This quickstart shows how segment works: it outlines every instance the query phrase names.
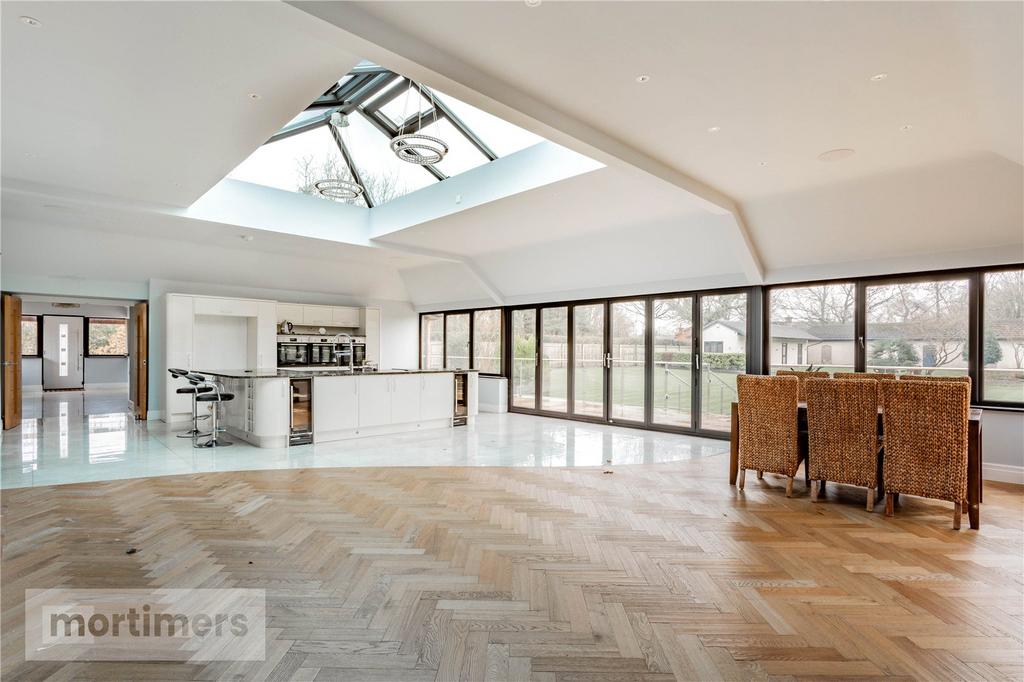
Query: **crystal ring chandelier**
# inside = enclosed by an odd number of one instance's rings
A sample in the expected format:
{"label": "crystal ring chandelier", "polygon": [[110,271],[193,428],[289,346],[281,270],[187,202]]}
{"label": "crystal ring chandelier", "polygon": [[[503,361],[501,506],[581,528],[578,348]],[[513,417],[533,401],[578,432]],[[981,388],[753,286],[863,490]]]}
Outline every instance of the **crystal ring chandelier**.
{"label": "crystal ring chandelier", "polygon": [[314,184],[314,188],[319,195],[334,200],[345,200],[354,199],[360,196],[364,191],[363,187],[357,183],[342,179],[327,179],[318,181]]}
{"label": "crystal ring chandelier", "polygon": [[420,165],[430,165],[440,162],[449,151],[447,144],[438,138],[418,133],[410,133],[397,136],[391,142],[390,146],[393,152],[403,161]]}
{"label": "crystal ring chandelier", "polygon": [[[410,163],[423,166],[433,165],[443,160],[449,151],[449,146],[442,140],[436,137],[417,132],[405,133],[405,126],[409,119],[409,99],[412,94],[414,82],[409,80],[403,111],[403,122],[396,136],[391,140],[390,148],[400,160]],[[429,99],[433,119],[432,124],[436,124],[438,119],[437,115],[438,109],[434,97],[433,91],[428,89],[426,94]],[[423,84],[416,83],[419,93],[419,101],[425,101]],[[421,113],[418,123],[417,130],[423,126],[425,116]],[[417,112],[420,107],[414,107]]]}

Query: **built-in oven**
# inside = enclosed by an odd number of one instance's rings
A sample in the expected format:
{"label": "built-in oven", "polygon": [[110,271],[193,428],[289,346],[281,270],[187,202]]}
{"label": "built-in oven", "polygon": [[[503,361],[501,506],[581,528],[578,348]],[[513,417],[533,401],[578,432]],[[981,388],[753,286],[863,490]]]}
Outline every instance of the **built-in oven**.
{"label": "built-in oven", "polygon": [[309,364],[326,366],[329,365],[337,365],[336,345],[332,342],[315,342],[310,344],[310,355]]}
{"label": "built-in oven", "polygon": [[335,364],[344,368],[361,367],[365,364],[366,356],[365,343],[352,343],[351,345],[347,342],[343,341],[335,345],[336,360]]}
{"label": "built-in oven", "polygon": [[305,366],[309,364],[309,344],[298,339],[298,337],[286,337],[287,340],[280,340],[280,336],[277,346],[278,350],[278,366]]}

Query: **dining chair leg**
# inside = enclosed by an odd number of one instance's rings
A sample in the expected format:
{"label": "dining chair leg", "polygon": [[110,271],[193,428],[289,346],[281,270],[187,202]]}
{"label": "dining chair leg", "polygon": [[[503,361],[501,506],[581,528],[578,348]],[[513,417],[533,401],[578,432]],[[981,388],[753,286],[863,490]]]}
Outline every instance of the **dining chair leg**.
{"label": "dining chair leg", "polygon": [[812,480],[810,489],[811,499],[812,502],[818,502],[819,486],[819,481]]}
{"label": "dining chair leg", "polygon": [[866,510],[869,512],[873,512],[875,501],[875,489],[872,487],[867,487],[867,495]]}
{"label": "dining chair leg", "polygon": [[886,502],[885,515],[888,517],[894,517],[894,493],[885,493]]}
{"label": "dining chair leg", "polygon": [[954,502],[953,530],[960,530],[961,526],[962,506],[963,506],[961,502]]}
{"label": "dining chair leg", "polygon": [[757,478],[757,480],[763,480],[764,476],[764,474],[763,470],[757,470],[756,474]]}
{"label": "dining chair leg", "polygon": [[819,493],[820,495],[824,495],[826,493],[827,481],[826,479],[821,479],[819,482]]}
{"label": "dining chair leg", "polygon": [[744,489],[745,475],[745,468],[740,468],[738,474],[737,485],[738,489],[742,491]]}
{"label": "dining chair leg", "polygon": [[793,489],[794,481],[794,477],[790,476],[787,481],[786,490],[786,497],[791,499]]}

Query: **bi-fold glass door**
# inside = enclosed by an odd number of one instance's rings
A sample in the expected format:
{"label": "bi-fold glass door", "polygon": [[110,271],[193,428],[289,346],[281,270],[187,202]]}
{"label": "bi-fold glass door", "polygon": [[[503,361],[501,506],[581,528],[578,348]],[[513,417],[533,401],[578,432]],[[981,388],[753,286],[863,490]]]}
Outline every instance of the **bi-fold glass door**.
{"label": "bi-fold glass door", "polygon": [[745,371],[749,331],[747,323],[747,291],[673,296],[659,296],[520,308],[510,310],[510,403],[512,410],[567,416],[578,419],[669,430],[728,432],[731,404],[736,398],[736,377]]}

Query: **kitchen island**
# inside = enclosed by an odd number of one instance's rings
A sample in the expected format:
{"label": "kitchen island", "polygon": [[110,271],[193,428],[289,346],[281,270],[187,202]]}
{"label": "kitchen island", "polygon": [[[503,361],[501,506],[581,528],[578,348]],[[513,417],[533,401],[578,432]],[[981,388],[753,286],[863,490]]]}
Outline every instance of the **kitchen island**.
{"label": "kitchen island", "polygon": [[292,434],[292,379],[310,379],[312,390],[310,398],[313,442],[318,443],[358,437],[389,434],[434,428],[451,428],[456,417],[456,374],[465,375],[465,395],[460,396],[465,412],[466,423],[471,423],[477,413],[478,376],[475,370],[381,370],[354,374],[346,370],[324,369],[293,370],[269,368],[249,370],[199,370],[198,373],[216,378],[235,398],[222,406],[222,424],[231,435],[260,447],[283,447],[288,445]]}

